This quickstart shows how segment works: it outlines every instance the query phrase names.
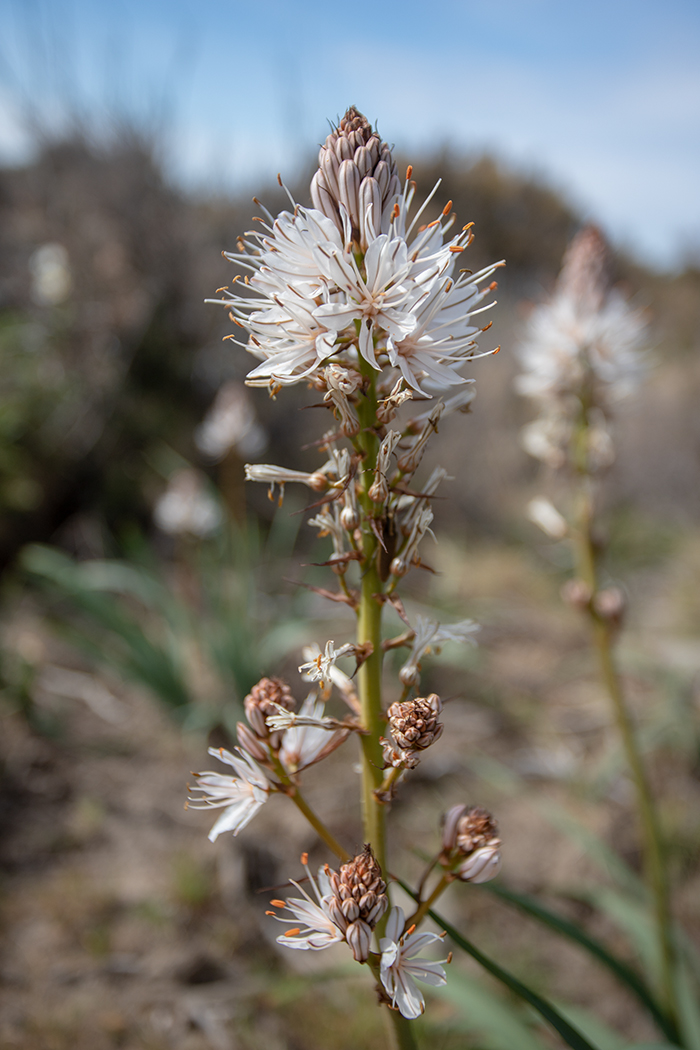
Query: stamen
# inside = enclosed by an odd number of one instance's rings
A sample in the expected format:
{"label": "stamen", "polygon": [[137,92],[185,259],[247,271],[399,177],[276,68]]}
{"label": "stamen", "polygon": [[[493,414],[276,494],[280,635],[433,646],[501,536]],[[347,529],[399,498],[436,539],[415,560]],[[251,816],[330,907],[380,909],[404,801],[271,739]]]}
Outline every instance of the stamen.
{"label": "stamen", "polygon": [[308,865],[308,854],[309,853],[305,852],[301,854],[301,863],[304,867]]}
{"label": "stamen", "polygon": [[410,163],[407,167],[406,174],[406,181],[409,181],[411,178],[413,170],[413,167]]}
{"label": "stamen", "polygon": [[271,906],[275,907],[284,908],[286,907],[286,902],[280,900],[274,899],[270,901]]}
{"label": "stamen", "polygon": [[285,931],[284,936],[287,937],[295,936],[301,933],[301,928],[293,928]]}
{"label": "stamen", "polygon": [[447,216],[450,212],[452,208],[453,203],[451,199],[445,206],[442,213],[444,217],[448,217]]}
{"label": "stamen", "polygon": [[404,937],[408,937],[409,936],[414,932],[416,928],[416,923],[412,924],[410,928],[405,932]]}

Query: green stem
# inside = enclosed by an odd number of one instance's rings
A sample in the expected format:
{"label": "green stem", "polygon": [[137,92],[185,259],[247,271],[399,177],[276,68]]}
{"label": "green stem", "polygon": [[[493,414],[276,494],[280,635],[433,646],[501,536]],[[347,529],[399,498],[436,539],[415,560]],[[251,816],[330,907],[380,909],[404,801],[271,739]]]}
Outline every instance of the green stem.
{"label": "green stem", "polygon": [[376,858],[383,872],[387,872],[385,841],[385,810],[374,794],[383,782],[383,753],[379,741],[384,729],[381,686],[382,672],[381,624],[382,606],[376,596],[383,591],[376,564],[377,540],[369,522],[376,509],[368,494],[373,479],[379,445],[379,439],[376,430],[376,415],[377,405],[374,369],[362,360],[361,368],[366,381],[366,393],[357,409],[362,429],[356,440],[363,455],[360,500],[362,514],[362,582],[357,624],[357,641],[359,645],[369,642],[373,652],[358,670],[358,686],[362,723],[367,733],[360,738],[362,751],[362,804],[365,841],[371,844]]}
{"label": "green stem", "polygon": [[674,980],[675,958],[669,890],[661,829],[633,724],[625,699],[613,653],[613,626],[596,612],[595,599],[598,589],[598,570],[596,549],[592,534],[594,517],[590,477],[584,479],[585,489],[581,492],[578,516],[578,532],[575,539],[578,575],[586,585],[591,597],[588,608],[603,683],[611,701],[617,726],[621,737],[626,758],[636,790],[638,813],[643,837],[646,878],[653,897],[661,970],[661,991],[665,1007],[674,1029],[678,1031],[679,1011]]}
{"label": "green stem", "polygon": [[350,854],[340,845],[321,820],[311,808],[296,788],[293,788],[289,795],[291,799],[297,807],[303,814],[322,840],[326,843],[336,856],[343,862],[350,860]]}
{"label": "green stem", "polygon": [[403,1017],[398,1010],[392,1009],[388,1009],[384,1012],[388,1013],[391,1036],[393,1036],[392,1043],[390,1043],[391,1050],[417,1050],[417,1044],[414,1037],[414,1033],[413,1022]]}
{"label": "green stem", "polygon": [[443,874],[441,878],[427,899],[419,902],[419,905],[415,912],[406,920],[406,927],[409,928],[414,925],[418,925],[428,912],[432,905],[439,897],[453,880],[448,874]]}
{"label": "green stem", "polygon": [[[417,1050],[417,1045],[414,1036],[414,1030],[411,1021],[403,1017],[398,1010],[388,1007],[384,1011],[387,1026],[388,1044],[388,1050]],[[380,972],[380,955],[371,954],[367,962],[376,980],[378,988],[382,988]]]}
{"label": "green stem", "polygon": [[350,859],[350,855],[338,842],[323,822],[305,800],[298,787],[287,773],[279,759],[273,756],[272,761],[273,768],[283,786],[284,793],[297,807],[324,842],[341,861],[345,862]]}

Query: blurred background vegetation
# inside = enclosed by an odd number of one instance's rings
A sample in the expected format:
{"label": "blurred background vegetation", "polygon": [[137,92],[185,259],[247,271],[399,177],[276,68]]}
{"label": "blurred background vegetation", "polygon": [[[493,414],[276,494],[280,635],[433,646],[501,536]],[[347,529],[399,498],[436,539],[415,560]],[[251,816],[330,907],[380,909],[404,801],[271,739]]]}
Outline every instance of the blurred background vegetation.
{"label": "blurred background vegetation", "polygon": [[[338,962],[281,959],[266,923],[264,890],[286,881],[302,848],[326,860],[295,815],[272,804],[239,839],[207,844],[203,819],[181,812],[187,769],[202,767],[205,742],[228,743],[244,695],[262,673],[285,673],[294,684],[301,644],[345,638],[350,620],[290,579],[323,586],[323,573],[299,564],[318,560],[293,492],[279,512],[262,490],[244,490],[241,465],[247,458],[311,468],[320,420],[307,390],[288,390],[274,402],[241,386],[250,361],[221,340],[231,326],[222,311],[203,302],[233,276],[221,254],[253,220],[249,196],[186,191],[169,178],[160,138],[124,114],[99,130],[77,118],[57,134],[35,122],[32,160],[0,171],[0,563],[2,567],[0,856],[4,867],[2,921],[6,945],[0,968],[3,1046],[20,1048],[334,1048],[384,1045],[370,991]],[[566,244],[582,222],[575,206],[541,177],[522,173],[492,156],[446,152],[409,158],[422,196],[442,177],[433,212],[451,200],[461,222],[476,221],[471,268],[505,257],[489,340],[504,347],[498,357],[474,363],[478,394],[472,414],[448,419],[431,451],[456,479],[436,509],[435,577],[411,584],[411,610],[439,609],[447,619],[473,616],[485,624],[478,653],[443,655],[425,683],[448,698],[444,740],[423,763],[395,806],[396,838],[419,859],[434,848],[440,811],[455,801],[486,804],[500,817],[504,842],[505,884],[552,897],[565,914],[606,939],[634,966],[649,953],[648,926],[621,891],[638,892],[639,852],[622,761],[590,660],[584,630],[557,594],[569,568],[566,554],[524,521],[524,505],[540,490],[536,466],[519,447],[518,432],[529,410],[512,392],[516,344],[530,305],[551,289]],[[700,756],[696,721],[700,704],[700,540],[696,525],[700,502],[700,268],[694,263],[663,273],[619,252],[615,277],[650,318],[654,366],[645,390],[618,418],[619,457],[605,484],[611,576],[629,591],[631,614],[622,646],[623,669],[642,729],[669,838],[680,918],[690,939],[699,933]],[[481,888],[463,888],[448,915],[484,948],[557,1000],[604,1050],[655,1044],[654,1031],[627,992],[575,950]],[[461,965],[419,1026],[425,1046],[481,1050],[545,1050],[560,1044],[475,970]],[[360,841],[351,755],[342,751],[310,778],[310,790],[347,842]],[[287,202],[273,179],[255,192],[274,215]],[[313,156],[290,190],[305,205]]]}

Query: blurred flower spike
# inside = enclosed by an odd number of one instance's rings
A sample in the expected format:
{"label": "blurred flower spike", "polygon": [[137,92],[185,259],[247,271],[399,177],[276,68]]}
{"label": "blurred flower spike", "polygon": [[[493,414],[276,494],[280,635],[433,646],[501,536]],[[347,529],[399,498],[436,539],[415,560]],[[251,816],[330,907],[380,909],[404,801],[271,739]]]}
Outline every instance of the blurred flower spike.
{"label": "blurred flower spike", "polygon": [[539,409],[538,419],[523,430],[523,445],[527,452],[556,469],[568,465],[589,474],[610,465],[615,455],[607,424],[614,405],[637,389],[648,368],[644,348],[648,338],[647,323],[642,312],[631,308],[620,291],[611,286],[609,252],[600,231],[589,225],[578,234],[567,249],[555,290],[550,301],[537,307],[531,315],[527,335],[519,350],[523,370],[516,382],[518,392],[532,399]]}

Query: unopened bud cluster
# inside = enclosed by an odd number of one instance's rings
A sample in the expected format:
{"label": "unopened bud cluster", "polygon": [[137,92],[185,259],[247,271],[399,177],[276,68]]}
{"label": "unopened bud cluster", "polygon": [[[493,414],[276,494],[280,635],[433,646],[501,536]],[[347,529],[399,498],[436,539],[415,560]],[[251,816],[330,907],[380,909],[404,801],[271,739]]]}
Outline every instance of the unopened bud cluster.
{"label": "unopened bud cluster", "polygon": [[339,870],[330,873],[330,881],[333,895],[329,902],[329,910],[334,922],[344,934],[356,961],[365,962],[369,955],[372,931],[387,909],[386,884],[382,877],[382,873],[369,845],[365,845],[363,851],[352,860],[342,865]]}
{"label": "unopened bud cluster", "polygon": [[389,741],[384,740],[384,753],[387,764],[412,768],[419,763],[419,752],[423,751],[439,739],[443,731],[443,724],[437,721],[442,708],[442,703],[438,695],[434,693],[425,698],[417,698],[392,704],[387,711],[388,724],[396,745],[395,749]]}
{"label": "unopened bud cluster", "polygon": [[380,227],[383,212],[399,193],[401,188],[396,167],[390,148],[372,128],[366,117],[351,106],[319,151],[319,168],[311,182],[311,194],[314,207],[333,220],[341,233],[344,229],[339,205],[344,206],[352,226],[352,239],[364,252],[373,236],[366,227],[366,220],[370,220],[377,231]]}
{"label": "unopened bud cluster", "polygon": [[237,723],[237,735],[240,745],[258,761],[264,762],[269,756],[268,745],[274,751],[279,750],[283,734],[279,732],[270,732],[266,722],[267,717],[278,714],[281,707],[292,712],[296,707],[296,702],[288,685],[280,679],[263,677],[252,689],[244,701],[244,708],[250,729],[243,723]]}
{"label": "unopened bud cluster", "polygon": [[500,847],[501,843],[496,822],[486,810],[478,806],[456,805],[449,810],[445,817],[440,862],[442,866],[460,880],[476,883],[488,882],[497,875],[501,867]]}

